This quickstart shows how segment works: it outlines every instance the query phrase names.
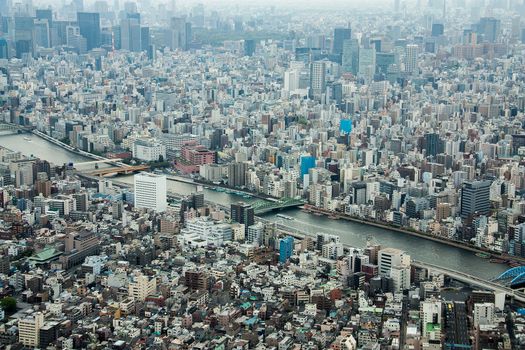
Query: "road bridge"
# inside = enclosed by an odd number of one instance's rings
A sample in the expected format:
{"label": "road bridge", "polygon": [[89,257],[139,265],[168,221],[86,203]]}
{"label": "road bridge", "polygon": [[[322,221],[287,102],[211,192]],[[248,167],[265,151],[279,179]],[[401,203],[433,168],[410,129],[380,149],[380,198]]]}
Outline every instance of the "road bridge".
{"label": "road bridge", "polygon": [[0,131],[10,131],[18,133],[30,133],[34,130],[34,126],[27,126],[10,123],[0,121]]}
{"label": "road bridge", "polygon": [[304,205],[304,202],[301,200],[290,198],[284,198],[279,200],[274,201],[260,200],[253,203],[251,205],[256,215],[262,214],[273,211],[280,210],[288,208],[296,207]]}
{"label": "road bridge", "polygon": [[147,165],[138,165],[134,166],[116,167],[97,169],[84,171],[81,172],[88,175],[93,176],[103,176],[111,174],[131,174],[136,172],[149,170],[151,168]]}

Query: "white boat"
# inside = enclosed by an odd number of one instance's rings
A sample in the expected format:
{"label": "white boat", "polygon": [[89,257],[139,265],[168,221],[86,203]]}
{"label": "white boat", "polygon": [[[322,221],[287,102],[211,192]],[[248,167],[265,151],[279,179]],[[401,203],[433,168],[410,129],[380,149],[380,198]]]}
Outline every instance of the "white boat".
{"label": "white boat", "polygon": [[29,142],[33,141],[32,140],[32,139],[28,137],[24,137],[24,141],[25,140]]}
{"label": "white boat", "polygon": [[277,214],[276,216],[280,218],[282,218],[288,220],[294,220],[294,218],[283,214]]}

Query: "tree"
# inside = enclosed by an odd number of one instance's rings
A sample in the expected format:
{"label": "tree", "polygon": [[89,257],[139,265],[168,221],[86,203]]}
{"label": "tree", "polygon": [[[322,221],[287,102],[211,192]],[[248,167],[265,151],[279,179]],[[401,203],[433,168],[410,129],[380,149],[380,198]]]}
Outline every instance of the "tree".
{"label": "tree", "polygon": [[16,311],[17,307],[17,302],[15,298],[8,296],[6,296],[0,300],[0,306],[4,311],[9,313],[14,312]]}

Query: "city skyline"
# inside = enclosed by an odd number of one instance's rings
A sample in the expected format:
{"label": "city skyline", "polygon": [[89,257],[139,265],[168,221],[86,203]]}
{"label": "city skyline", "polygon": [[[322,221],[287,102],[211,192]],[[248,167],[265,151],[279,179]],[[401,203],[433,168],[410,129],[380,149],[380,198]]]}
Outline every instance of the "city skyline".
{"label": "city skyline", "polygon": [[261,1],[253,2],[228,1],[0,0],[0,348],[66,350],[80,349],[379,350],[519,349],[525,345],[525,24],[524,0]]}

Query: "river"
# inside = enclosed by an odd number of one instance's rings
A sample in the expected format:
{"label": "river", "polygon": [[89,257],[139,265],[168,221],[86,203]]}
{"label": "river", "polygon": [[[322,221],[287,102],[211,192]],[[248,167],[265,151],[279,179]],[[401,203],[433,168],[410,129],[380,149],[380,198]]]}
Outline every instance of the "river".
{"label": "river", "polygon": [[[282,212],[295,219],[291,220],[283,220],[272,213],[264,215],[265,219],[298,229],[310,234],[321,232],[331,233],[339,235],[342,243],[362,248],[368,240],[386,247],[401,248],[417,260],[470,274],[485,279],[492,279],[508,268],[506,265],[494,264],[485,259],[480,258],[469,252],[437,242],[389,230],[341,220],[333,220],[323,216],[319,217],[302,211],[298,209],[290,209]],[[33,155],[57,164],[61,164],[71,161],[75,162],[88,161],[85,157],[74,154],[36,136],[32,136],[32,142],[25,141],[22,135],[0,135],[0,145],[27,155]],[[252,202],[258,200],[254,198],[247,199],[237,195],[205,189],[205,199],[226,205],[237,201]],[[189,184],[172,181],[168,181],[168,190],[184,195],[195,192],[196,186]],[[117,177],[119,181],[132,183],[134,177],[130,176]]]}

